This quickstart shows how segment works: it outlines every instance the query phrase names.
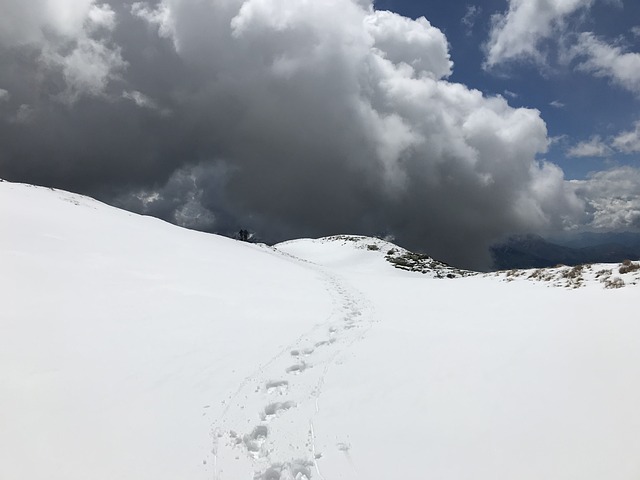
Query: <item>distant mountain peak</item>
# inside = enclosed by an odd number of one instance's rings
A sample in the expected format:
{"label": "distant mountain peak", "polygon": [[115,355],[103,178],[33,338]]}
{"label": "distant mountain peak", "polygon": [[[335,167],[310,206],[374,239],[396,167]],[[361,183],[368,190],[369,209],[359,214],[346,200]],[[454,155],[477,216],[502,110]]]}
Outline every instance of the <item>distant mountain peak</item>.
{"label": "distant mountain peak", "polygon": [[[510,237],[505,241],[490,248],[494,261],[494,269],[499,270],[553,267],[560,264],[573,266],[582,264],[601,263],[619,263],[626,259],[640,259],[640,235],[637,236],[638,244],[633,243],[634,234],[628,234],[624,237],[625,242],[616,243],[612,242],[616,237],[612,234],[601,237],[602,242],[582,247],[553,243],[538,235],[532,234],[523,234]],[[594,237],[588,236],[592,241]]]}

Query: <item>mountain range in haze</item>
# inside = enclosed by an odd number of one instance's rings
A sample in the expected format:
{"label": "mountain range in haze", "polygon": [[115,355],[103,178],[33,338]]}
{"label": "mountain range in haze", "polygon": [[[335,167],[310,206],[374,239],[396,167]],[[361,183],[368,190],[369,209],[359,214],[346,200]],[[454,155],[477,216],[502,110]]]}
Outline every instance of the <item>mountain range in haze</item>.
{"label": "mountain range in haze", "polygon": [[506,241],[491,248],[492,256],[494,260],[494,269],[501,270],[517,268],[540,268],[558,265],[575,265],[593,263],[602,263],[621,262],[626,259],[635,259],[640,258],[640,234],[629,232],[611,232],[603,233],[586,232],[570,236],[554,238],[548,240],[538,235],[533,234],[512,236]]}

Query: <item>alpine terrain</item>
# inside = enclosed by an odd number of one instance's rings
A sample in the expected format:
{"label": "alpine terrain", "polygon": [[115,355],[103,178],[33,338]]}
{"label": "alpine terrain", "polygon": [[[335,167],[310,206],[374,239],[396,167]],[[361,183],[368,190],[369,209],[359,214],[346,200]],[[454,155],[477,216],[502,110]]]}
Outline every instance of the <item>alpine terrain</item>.
{"label": "alpine terrain", "polygon": [[10,480],[349,480],[432,479],[445,480],[640,479],[640,323],[637,312],[640,289],[640,265],[636,262],[480,273],[460,270],[379,239],[348,235],[290,241],[271,247],[183,229],[150,217],[138,216],[73,193],[0,181],[0,478]]}

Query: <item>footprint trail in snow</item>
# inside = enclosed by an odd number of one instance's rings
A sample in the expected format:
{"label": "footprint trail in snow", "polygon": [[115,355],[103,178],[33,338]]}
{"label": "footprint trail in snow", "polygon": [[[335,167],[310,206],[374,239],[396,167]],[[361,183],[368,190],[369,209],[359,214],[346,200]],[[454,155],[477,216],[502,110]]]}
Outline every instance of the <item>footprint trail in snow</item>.
{"label": "footprint trail in snow", "polygon": [[253,480],[308,480],[315,478],[322,480],[322,452],[316,450],[313,420],[320,409],[322,390],[325,378],[330,369],[339,367],[341,355],[347,353],[354,342],[361,340],[372,325],[372,307],[359,293],[336,275],[314,266],[324,276],[326,286],[333,298],[333,310],[330,316],[315,326],[259,367],[240,384],[235,393],[225,400],[225,407],[213,426],[213,440],[214,480],[234,480],[247,477],[248,472],[253,472]]}

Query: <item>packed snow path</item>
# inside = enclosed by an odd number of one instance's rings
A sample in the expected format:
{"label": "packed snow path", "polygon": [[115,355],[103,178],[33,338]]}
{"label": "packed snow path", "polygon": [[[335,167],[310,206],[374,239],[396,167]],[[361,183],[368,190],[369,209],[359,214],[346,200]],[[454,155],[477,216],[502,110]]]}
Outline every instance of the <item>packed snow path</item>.
{"label": "packed snow path", "polygon": [[[327,372],[333,368],[339,368],[342,358],[354,343],[364,338],[374,319],[371,304],[354,288],[338,275],[301,259],[280,253],[294,261],[314,269],[321,275],[333,301],[333,308],[330,315],[256,368],[254,372],[243,380],[236,391],[222,402],[224,406],[220,415],[214,422],[213,435],[214,480],[230,480],[245,478],[251,472],[255,480],[323,479],[321,467],[323,451],[316,443],[314,420],[321,408],[322,390]],[[337,441],[332,447],[348,454],[348,445]]]}

